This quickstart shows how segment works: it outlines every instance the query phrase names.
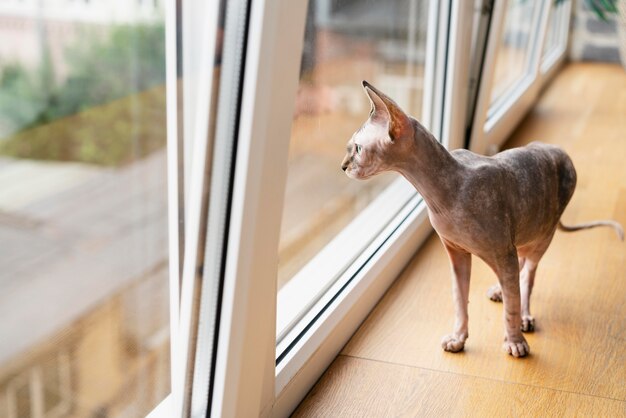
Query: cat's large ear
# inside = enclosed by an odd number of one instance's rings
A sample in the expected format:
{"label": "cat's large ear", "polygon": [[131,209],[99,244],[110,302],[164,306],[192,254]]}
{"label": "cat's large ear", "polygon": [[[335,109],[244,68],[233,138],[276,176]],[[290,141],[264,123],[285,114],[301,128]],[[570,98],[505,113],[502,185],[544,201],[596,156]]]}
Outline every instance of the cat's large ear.
{"label": "cat's large ear", "polygon": [[381,124],[387,128],[392,141],[412,135],[412,125],[408,116],[393,100],[363,79],[362,84],[370,100],[372,108],[370,115],[371,122]]}

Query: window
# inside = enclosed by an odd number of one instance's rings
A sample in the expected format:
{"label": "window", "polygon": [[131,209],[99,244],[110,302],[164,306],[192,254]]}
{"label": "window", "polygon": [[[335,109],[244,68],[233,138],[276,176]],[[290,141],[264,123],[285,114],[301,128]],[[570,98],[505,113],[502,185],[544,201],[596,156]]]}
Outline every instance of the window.
{"label": "window", "polygon": [[[432,7],[425,1],[398,1],[384,8],[376,2],[316,2],[285,1],[271,7],[254,1],[240,26],[229,25],[229,17],[238,16],[240,3],[226,3],[222,68],[216,107],[216,132],[220,129],[220,112],[227,110],[236,124],[233,137],[215,135],[215,140],[235,141],[234,170],[224,246],[223,270],[212,276],[218,280],[219,319],[212,348],[188,350],[187,375],[204,376],[199,382],[211,381],[210,387],[200,386],[199,394],[213,415],[253,416],[264,413],[285,414],[293,408],[367,313],[429,231],[424,204],[407,182],[386,179],[362,184],[348,182],[339,168],[349,135],[366,119],[369,109],[359,83],[365,78],[385,89],[449,145],[458,146],[465,110],[452,108],[466,102],[464,85],[469,55],[468,41],[471,37],[471,9],[462,2],[443,2]],[[236,76],[226,83],[223,76],[235,73],[225,56],[245,53],[240,99],[223,108],[221,101],[224,88],[241,79]],[[349,205],[311,201],[298,211],[295,194],[308,190],[323,192],[327,201],[347,199]],[[188,284],[188,248],[186,244],[180,327],[187,327],[185,288]],[[316,271],[317,281],[304,280],[322,258],[329,260],[324,271]],[[201,367],[192,357],[205,354],[210,349],[216,358]],[[227,42],[244,34],[246,50],[240,50]],[[187,382],[186,390],[192,392],[191,408],[195,412],[194,401],[198,385]],[[297,213],[308,213],[299,226]],[[332,213],[337,220],[333,225],[326,216]],[[191,336],[186,344],[201,345]],[[334,137],[319,136],[323,128]],[[344,330],[339,336],[331,336],[338,327]],[[363,33],[365,28],[375,27],[367,37]],[[186,231],[193,231],[189,220]]]}
{"label": "window", "polygon": [[567,31],[571,1],[563,1],[556,5],[554,0],[544,0],[540,2],[532,2],[520,0],[508,0],[494,3],[491,13],[490,27],[477,102],[471,128],[470,150],[480,153],[494,154],[533,104],[538,96],[542,87],[549,78],[547,73],[548,69],[556,69],[563,60],[566,52]]}
{"label": "window", "polygon": [[5,320],[0,325],[0,417],[120,416],[141,418],[170,393],[169,340],[166,114],[164,24],[162,9],[135,9],[123,1],[71,3],[72,2],[0,2],[0,151],[0,239],[3,248],[0,257],[0,313]]}
{"label": "window", "polygon": [[[431,7],[426,1],[408,0],[382,7],[374,1],[311,1],[284,1],[270,6],[260,2],[183,3],[168,16],[169,46],[177,44],[177,52],[168,55],[168,79],[170,134],[170,157],[178,151],[173,170],[185,169],[177,200],[184,208],[184,243],[179,317],[174,310],[178,341],[173,347],[173,395],[152,412],[152,416],[168,416],[169,412],[197,415],[253,416],[268,413],[285,414],[292,410],[348,336],[356,328],[429,231],[424,204],[407,182],[390,178],[363,184],[347,182],[339,168],[347,138],[364,120],[369,109],[359,83],[365,78],[385,89],[450,146],[458,146],[465,108],[454,107],[466,102],[463,85],[469,59],[471,9],[462,2],[444,2]],[[298,210],[307,189],[323,194],[327,202],[311,200]],[[317,272],[318,281],[310,281],[310,272],[323,259],[326,270]],[[183,103],[183,113],[178,118],[176,102]],[[345,329],[338,337],[330,338],[336,328]],[[320,126],[334,137],[319,136]],[[364,28],[376,28],[366,37]]]}
{"label": "window", "polygon": [[549,21],[544,45],[542,55],[541,69],[544,74],[552,67],[563,53],[567,45],[568,31],[571,3],[570,1],[554,1],[551,5]]}
{"label": "window", "polygon": [[[483,151],[496,145],[535,98],[541,83],[563,58],[568,10],[556,6],[551,15],[562,26],[547,34],[551,2],[497,1],[493,10],[479,2],[480,18],[472,16],[474,2],[411,0],[308,0],[183,2],[138,1],[133,7],[119,0],[107,2],[6,2],[0,5],[0,36],[13,41],[0,44],[0,237],[5,246],[0,257],[0,317],[11,319],[0,324],[0,416],[33,418],[75,416],[113,417],[230,416],[286,415],[291,412],[356,329],[431,230],[423,200],[407,182],[392,173],[361,182],[349,180],[339,168],[348,138],[366,120],[370,106],[360,84],[365,79],[390,95],[449,148],[464,146],[467,114],[474,114],[470,145]],[[470,51],[485,51],[484,74],[476,97],[468,98]],[[539,77],[541,57],[548,71]]]}
{"label": "window", "polygon": [[491,93],[492,108],[497,106],[497,102],[514,88],[531,71],[530,64],[530,58],[533,51],[532,34],[536,32],[536,25],[537,12],[541,7],[541,2],[517,0],[508,0],[504,25],[497,53],[495,65],[495,71]]}
{"label": "window", "polygon": [[[389,93],[406,109],[424,123],[450,148],[462,144],[465,123],[472,31],[472,4],[461,1],[430,2],[413,0],[387,2],[335,0],[281,1],[273,3],[231,1],[201,5],[181,2],[170,32],[178,43],[178,53],[170,54],[168,87],[177,86],[183,105],[175,149],[183,149],[184,182],[184,235],[183,270],[178,327],[171,404],[162,403],[151,416],[169,416],[169,412],[219,416],[287,415],[299,402],[381,296],[430,230],[424,205],[419,196],[402,180],[389,176],[362,183],[347,181],[339,167],[348,137],[364,122],[368,109],[359,81],[367,79]],[[472,141],[493,138],[502,126],[537,94],[537,64],[546,28],[549,2],[531,7],[529,36],[504,41],[506,2],[497,2],[492,17],[492,30],[475,32],[489,35],[485,63],[487,75],[480,88]],[[514,49],[523,51],[524,70],[503,83],[499,109],[487,122],[497,51],[502,43],[504,67],[515,58]],[[179,121],[170,95],[170,121]],[[171,58],[182,54],[182,70],[173,65]]]}
{"label": "window", "polygon": [[308,8],[299,85],[295,105],[290,144],[287,188],[281,228],[278,287],[282,287],[299,270],[393,180],[394,176],[384,175],[362,183],[351,181],[338,169],[338,156],[344,152],[346,142],[364,120],[370,105],[360,84],[360,79],[365,79],[392,95],[407,112],[421,119],[428,10],[428,2],[398,1],[382,6],[376,2],[324,1],[311,1]]}
{"label": "window", "polygon": [[[367,118],[370,103],[361,86],[361,80],[366,80],[391,95],[405,111],[424,122],[422,107],[431,105],[424,95],[429,6],[427,1],[396,1],[386,4],[373,1],[333,1],[319,0],[309,2],[306,21],[298,88],[296,95],[289,147],[287,179],[279,245],[277,327],[278,357],[282,356],[295,336],[287,337],[295,325],[371,243],[374,239],[415,195],[413,187],[395,174],[385,173],[367,181],[359,182],[348,178],[340,169],[347,141]],[[434,65],[434,55],[429,64]]]}

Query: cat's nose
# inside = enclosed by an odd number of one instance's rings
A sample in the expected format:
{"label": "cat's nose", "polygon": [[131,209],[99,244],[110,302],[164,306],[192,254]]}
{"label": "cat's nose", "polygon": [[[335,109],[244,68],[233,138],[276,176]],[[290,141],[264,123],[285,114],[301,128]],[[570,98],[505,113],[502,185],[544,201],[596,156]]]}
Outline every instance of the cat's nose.
{"label": "cat's nose", "polygon": [[347,155],[343,158],[341,165],[342,170],[345,172],[347,169],[350,163],[350,157],[351,156]]}

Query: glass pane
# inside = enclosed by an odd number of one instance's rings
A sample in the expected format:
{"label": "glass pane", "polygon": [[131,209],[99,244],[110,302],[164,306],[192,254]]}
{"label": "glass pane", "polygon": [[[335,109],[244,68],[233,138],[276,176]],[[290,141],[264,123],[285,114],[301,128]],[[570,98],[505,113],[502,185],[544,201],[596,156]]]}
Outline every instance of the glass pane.
{"label": "glass pane", "polygon": [[557,46],[558,20],[558,13],[555,11],[562,9],[564,5],[556,6],[552,3],[551,7],[546,36],[544,47],[542,55],[542,60]]}
{"label": "glass pane", "polygon": [[[392,97],[406,111],[419,119],[421,115],[428,6],[427,0],[396,0],[387,2],[344,0],[314,0],[309,2],[299,87],[297,94],[290,142],[287,184],[280,241],[278,287],[282,287],[398,176],[393,174],[380,175],[366,181],[350,180],[340,168],[346,145],[351,136],[367,119],[371,105],[360,83],[366,80]],[[389,213],[379,213],[379,217],[391,217],[394,213],[391,209]]]}
{"label": "glass pane", "polygon": [[17,416],[30,416],[27,395],[40,400],[43,413],[58,417],[145,417],[169,392],[169,339],[166,133],[164,20],[161,0],[105,1],[47,0],[4,0],[0,4],[0,119],[0,317],[0,393],[14,386],[16,379],[28,376],[31,393],[19,393],[4,403],[18,406]]}
{"label": "glass pane", "polygon": [[533,29],[533,17],[535,13],[536,7],[541,7],[541,2],[520,0],[510,0],[508,4],[505,19],[503,33],[498,50],[495,67],[495,71],[491,96],[491,104],[503,96],[510,89],[527,74],[530,54],[530,40]]}
{"label": "glass pane", "polygon": [[557,4],[556,2],[551,4],[551,9],[542,56],[542,61],[546,60],[550,54],[561,48],[560,41],[564,27],[566,24],[566,1],[563,1]]}

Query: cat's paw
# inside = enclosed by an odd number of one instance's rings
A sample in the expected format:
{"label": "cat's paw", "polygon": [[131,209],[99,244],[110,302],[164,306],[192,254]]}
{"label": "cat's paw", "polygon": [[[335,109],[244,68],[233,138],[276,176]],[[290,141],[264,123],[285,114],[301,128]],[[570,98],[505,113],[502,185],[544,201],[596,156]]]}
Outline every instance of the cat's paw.
{"label": "cat's paw", "polygon": [[495,302],[502,302],[502,293],[501,288],[499,284],[497,284],[490,287],[487,292],[487,297],[488,295],[489,299]]}
{"label": "cat's paw", "polygon": [[510,339],[506,337],[503,346],[504,351],[516,358],[523,357],[527,356],[530,352],[529,346],[524,337],[520,335],[521,338]]}
{"label": "cat's paw", "polygon": [[450,334],[443,337],[441,341],[442,348],[446,351],[455,353],[463,350],[465,342],[468,335]]}
{"label": "cat's paw", "polygon": [[530,316],[523,316],[522,318],[521,331],[524,332],[534,332],[535,328],[535,321],[534,317]]}

